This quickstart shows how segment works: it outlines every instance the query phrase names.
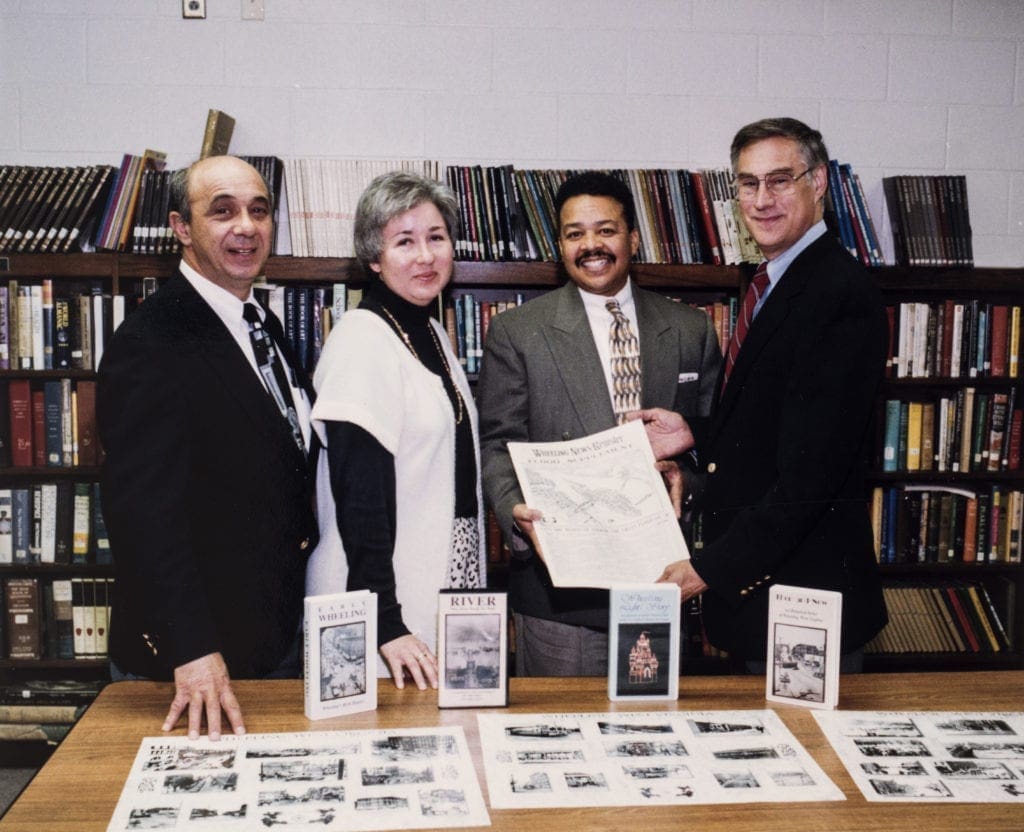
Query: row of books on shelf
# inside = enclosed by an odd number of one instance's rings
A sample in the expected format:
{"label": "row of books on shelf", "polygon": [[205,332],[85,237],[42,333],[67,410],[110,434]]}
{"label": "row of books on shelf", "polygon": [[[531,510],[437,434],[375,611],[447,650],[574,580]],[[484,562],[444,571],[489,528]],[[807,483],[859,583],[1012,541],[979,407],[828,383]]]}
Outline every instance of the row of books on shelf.
{"label": "row of books on shelf", "polygon": [[[136,246],[141,244],[141,235],[148,236],[151,223],[158,219],[158,211],[162,210],[162,218],[167,216],[166,195],[161,206],[160,197],[152,186],[154,181],[163,182],[163,176],[156,180],[149,174],[163,172],[165,165],[165,154],[147,149],[142,155],[127,153],[123,154],[121,165],[107,195],[103,211],[99,216],[94,243],[97,248],[119,251],[137,251]],[[149,197],[145,202],[140,198],[144,179],[150,187]]]}
{"label": "row of books on shelf", "polygon": [[281,322],[285,337],[294,356],[304,370],[311,373],[315,367],[327,337],[333,325],[346,310],[356,308],[362,300],[363,288],[338,282],[330,286],[316,285],[286,285],[265,283],[254,286],[254,292],[260,302],[274,313]]}
{"label": "row of books on shelf", "polygon": [[927,471],[960,473],[1012,471],[1021,471],[1022,410],[1017,386],[1006,390],[983,390],[972,387],[960,388],[949,396],[919,397],[912,400],[890,399],[885,400],[881,468],[883,472],[912,472]]}
{"label": "row of books on shelf", "polygon": [[91,379],[56,379],[0,378],[0,392],[7,401],[7,407],[0,411],[0,467],[37,468],[66,468],[95,466],[99,464],[101,453],[95,419],[96,382]]}
{"label": "row of books on shelf", "polygon": [[[52,166],[0,165],[0,253],[54,253],[97,249],[159,255],[176,253],[180,248],[168,222],[171,171],[165,169],[165,154],[147,149],[143,154],[124,153],[120,165]],[[280,204],[284,166],[280,159],[270,156],[244,157],[264,175],[275,198],[275,207]]]}
{"label": "row of books on shelf", "polygon": [[898,378],[973,378],[977,377],[1020,378],[1021,324],[1021,305],[987,303],[975,299],[963,301],[948,299],[939,303],[905,302],[887,306],[890,325],[890,352],[888,364],[888,376]]}
{"label": "row of books on shelf", "polygon": [[[553,207],[554,193],[572,170],[519,170],[510,165],[445,165],[436,160],[370,160],[280,159],[273,156],[243,157],[263,172],[273,192],[278,231],[274,243],[275,253],[317,257],[353,257],[353,221],[358,198],[375,175],[393,170],[410,170],[450,184],[460,200],[461,229],[455,244],[460,260],[558,260],[557,222]],[[170,171],[164,170],[164,154],[149,149],[140,155],[125,153],[119,166],[60,167],[0,166],[0,252],[52,252],[94,248],[162,255],[179,250],[167,221]],[[907,265],[972,265],[973,259],[965,180],[963,176],[896,176],[883,179],[882,199],[873,202],[886,215],[880,224],[873,221],[868,195],[848,163],[830,160],[826,221],[853,256],[869,267],[891,261]],[[699,263],[732,264],[761,259],[733,200],[731,172],[726,168],[699,169],[621,169],[609,171],[623,180],[633,193],[641,239],[641,263]]]}
{"label": "row of books on shelf", "polygon": [[[524,303],[527,298],[523,292],[510,293],[506,299],[488,299],[471,292],[460,292],[444,302],[443,323],[460,362],[466,372],[472,374],[479,373],[483,355],[483,349],[490,321],[495,315]],[[692,305],[703,310],[712,319],[720,347],[723,353],[732,335],[738,308],[736,297],[726,301]]]}
{"label": "row of books on shelf", "polygon": [[889,224],[892,232],[895,260],[898,265],[915,266],[943,266],[968,267],[973,265],[973,249],[966,180],[963,175],[900,175],[882,179]]}
{"label": "row of books on shelf", "polygon": [[889,487],[879,486],[872,490],[871,515],[877,558],[883,564],[932,563],[970,563],[985,564],[1022,562],[1022,510],[1024,506],[1024,494],[1021,490],[994,484],[975,490],[953,486],[913,484]]}
{"label": "row of books on shelf", "polygon": [[[645,263],[704,263],[731,264],[760,261],[760,255],[738,212],[733,198],[731,173],[726,168],[696,171],[665,169],[617,169],[605,171],[620,179],[632,191],[640,240],[637,261]],[[558,219],[555,215],[554,198],[560,185],[578,170],[516,170],[512,165],[490,166],[447,166],[444,177],[459,198],[462,222],[455,249],[461,260],[536,260],[555,261],[559,260]]]}
{"label": "row of books on shelf", "polygon": [[34,577],[9,577],[4,580],[3,597],[6,659],[18,660],[103,658],[107,656],[109,611],[114,589],[114,579],[96,577],[42,579]]}
{"label": "row of books on shelf", "polygon": [[111,563],[110,545],[102,513],[99,483],[62,481],[52,483],[40,483],[10,488],[0,488],[0,564],[102,565]]}
{"label": "row of books on shelf", "polygon": [[[168,255],[180,252],[180,244],[174,235],[168,219],[170,207],[170,178],[173,173],[162,167],[162,155],[148,151],[142,156],[125,154],[93,242],[96,248],[150,255]],[[281,194],[283,174],[283,162],[278,158],[270,156],[242,156],[264,176],[271,191],[276,218]],[[276,253],[277,244],[276,237],[272,242],[272,253]]]}
{"label": "row of books on shelf", "polygon": [[1,165],[0,170],[0,253],[62,253],[90,247],[87,242],[116,175],[116,169],[108,164],[74,167],[36,167],[24,165]]}
{"label": "row of books on shelf", "polygon": [[885,262],[881,242],[872,219],[866,193],[858,176],[854,173],[850,164],[830,159],[828,166],[828,188],[825,205],[825,216],[826,222],[853,257],[866,266],[882,266]]}
{"label": "row of books on shelf", "polygon": [[998,653],[1014,650],[1012,620],[1014,586],[1010,581],[1000,582],[1007,604],[1005,608],[1008,620],[1003,620],[985,584],[979,581],[929,581],[886,585],[883,590],[890,622],[865,648],[867,654],[910,653]]}
{"label": "row of books on shelf", "polygon": [[12,280],[0,284],[0,369],[22,370],[97,369],[106,343],[127,313],[157,288],[156,278],[143,278],[140,296],[104,293],[101,287],[94,286],[85,291],[55,289],[53,280],[47,278],[32,282]]}

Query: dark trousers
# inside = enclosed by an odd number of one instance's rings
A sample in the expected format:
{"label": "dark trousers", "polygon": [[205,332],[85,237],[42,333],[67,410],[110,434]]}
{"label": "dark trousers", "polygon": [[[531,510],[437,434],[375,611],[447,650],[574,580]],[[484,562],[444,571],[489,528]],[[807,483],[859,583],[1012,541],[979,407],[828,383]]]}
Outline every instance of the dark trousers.
{"label": "dark trousers", "polygon": [[521,676],[606,676],[608,669],[608,635],[606,630],[558,622],[514,613],[516,656],[516,675]]}

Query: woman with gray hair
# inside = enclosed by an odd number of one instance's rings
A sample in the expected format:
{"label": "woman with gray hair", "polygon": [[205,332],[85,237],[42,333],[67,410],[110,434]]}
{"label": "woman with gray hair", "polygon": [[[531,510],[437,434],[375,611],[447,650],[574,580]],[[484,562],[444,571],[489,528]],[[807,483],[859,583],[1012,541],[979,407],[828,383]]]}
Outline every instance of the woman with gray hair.
{"label": "woman with gray hair", "polygon": [[355,222],[355,251],[369,278],[360,308],[345,313],[329,334],[313,378],[318,397],[311,415],[326,443],[318,477],[321,541],[307,568],[307,595],[369,588],[378,595],[379,676],[391,675],[400,689],[407,674],[422,689],[437,686],[436,631],[438,589],[479,587],[485,583],[476,409],[466,379],[446,334],[430,313],[452,276],[458,211],[457,199],[445,185],[414,174],[397,172],[376,177],[359,199]]}

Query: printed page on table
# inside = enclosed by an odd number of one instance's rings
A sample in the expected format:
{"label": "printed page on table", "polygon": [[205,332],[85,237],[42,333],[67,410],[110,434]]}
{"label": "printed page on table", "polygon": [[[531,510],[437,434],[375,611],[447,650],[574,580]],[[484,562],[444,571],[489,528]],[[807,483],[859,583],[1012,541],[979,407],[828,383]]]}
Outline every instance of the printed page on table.
{"label": "printed page on table", "polygon": [[699,804],[844,800],[842,793],[772,710],[746,711],[572,713],[540,714],[477,714],[490,806],[496,809]]}
{"label": "printed page on table", "polygon": [[262,828],[310,826],[350,831],[486,826],[491,824],[462,728],[435,728],[225,735],[217,742],[176,737],[144,737],[107,831],[134,829],[244,830]]}
{"label": "printed page on table", "polygon": [[1000,802],[1024,804],[1024,712],[947,712],[815,711],[814,715],[821,729],[867,800],[878,802]]}

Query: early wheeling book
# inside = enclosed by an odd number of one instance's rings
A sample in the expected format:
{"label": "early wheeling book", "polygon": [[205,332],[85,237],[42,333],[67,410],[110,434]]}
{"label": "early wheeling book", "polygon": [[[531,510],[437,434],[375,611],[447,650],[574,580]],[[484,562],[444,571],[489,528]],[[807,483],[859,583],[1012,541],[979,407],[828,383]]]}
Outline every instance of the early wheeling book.
{"label": "early wheeling book", "polygon": [[377,683],[375,657],[377,649],[377,595],[367,590],[305,597],[304,608],[304,712],[308,719],[321,719],[343,714],[377,709]]}

